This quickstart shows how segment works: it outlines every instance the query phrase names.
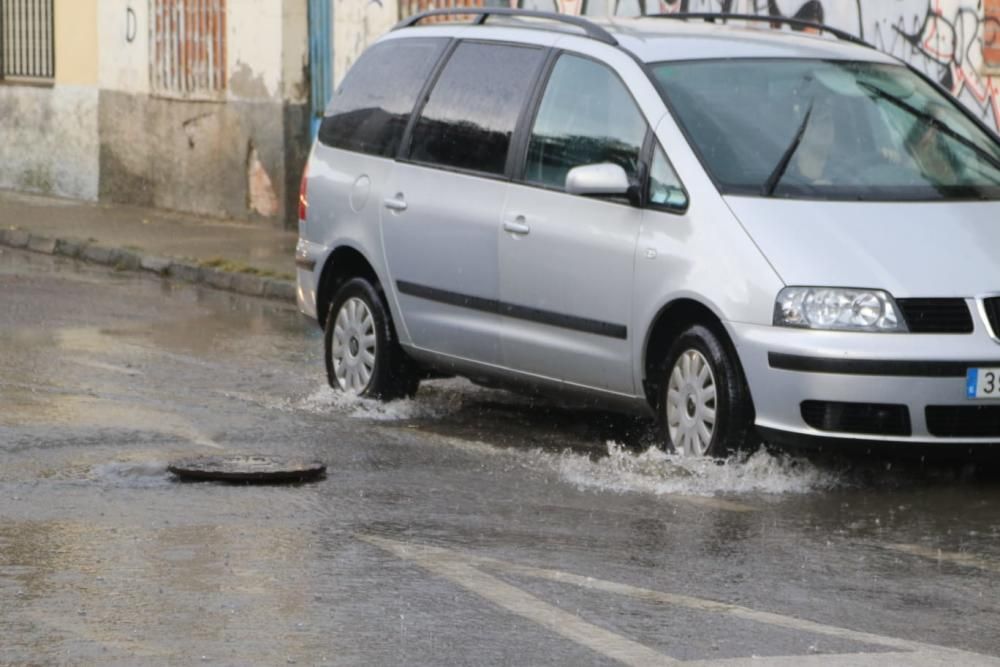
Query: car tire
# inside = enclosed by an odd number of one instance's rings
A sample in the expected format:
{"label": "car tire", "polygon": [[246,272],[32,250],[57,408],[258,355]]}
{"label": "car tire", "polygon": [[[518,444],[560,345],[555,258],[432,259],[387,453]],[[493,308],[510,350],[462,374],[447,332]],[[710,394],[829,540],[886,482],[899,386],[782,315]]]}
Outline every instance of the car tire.
{"label": "car tire", "polygon": [[760,444],[753,425],[754,414],[751,396],[738,359],[728,340],[702,324],[695,324],[681,332],[668,351],[661,373],[658,414],[665,446],[670,451],[687,456],[725,457],[736,451],[754,448]]}
{"label": "car tire", "polygon": [[325,361],[329,385],[336,390],[362,397],[387,401],[416,394],[419,382],[414,365],[399,345],[388,308],[383,297],[369,281],[363,278],[355,278],[342,285],[333,297],[326,320],[324,330]]}

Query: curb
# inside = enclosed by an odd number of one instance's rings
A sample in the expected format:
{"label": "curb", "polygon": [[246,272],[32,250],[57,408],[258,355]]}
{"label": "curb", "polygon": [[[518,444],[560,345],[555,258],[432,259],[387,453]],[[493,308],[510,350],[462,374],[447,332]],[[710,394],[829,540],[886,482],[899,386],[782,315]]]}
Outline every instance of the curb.
{"label": "curb", "polygon": [[44,254],[60,256],[112,267],[115,271],[143,271],[193,284],[197,284],[250,296],[261,297],[296,302],[296,286],[294,282],[275,278],[267,278],[249,273],[229,272],[166,257],[144,254],[125,249],[63,239],[55,239],[29,233],[23,230],[0,229],[0,245]]}

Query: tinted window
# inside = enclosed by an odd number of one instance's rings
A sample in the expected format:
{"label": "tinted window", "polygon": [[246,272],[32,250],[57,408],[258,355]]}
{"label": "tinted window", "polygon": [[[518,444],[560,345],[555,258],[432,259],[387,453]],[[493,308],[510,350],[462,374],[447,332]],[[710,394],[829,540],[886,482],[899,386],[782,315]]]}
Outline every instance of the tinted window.
{"label": "tinted window", "polygon": [[410,158],[416,161],[493,174],[503,174],[511,137],[521,109],[529,95],[544,54],[541,49],[502,45],[463,43],[456,49],[443,70],[414,129]]}
{"label": "tinted window", "polygon": [[624,85],[610,69],[591,60],[564,54],[557,63],[550,78],[533,127],[529,147],[525,175],[527,181],[563,189],[568,170],[577,166],[609,162],[620,165],[632,181],[638,181],[640,152],[646,131],[645,120]]}
{"label": "tinted window", "polygon": [[444,47],[446,39],[402,39],[379,44],[366,51],[350,70],[345,80],[332,98],[319,132],[319,140],[323,143],[338,148],[389,157],[395,155],[418,95]]}

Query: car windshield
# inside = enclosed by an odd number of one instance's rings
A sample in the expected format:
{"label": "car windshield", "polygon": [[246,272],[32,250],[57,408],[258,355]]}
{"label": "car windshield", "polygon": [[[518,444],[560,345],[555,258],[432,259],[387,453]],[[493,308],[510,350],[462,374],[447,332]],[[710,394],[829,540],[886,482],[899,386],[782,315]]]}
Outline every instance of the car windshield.
{"label": "car windshield", "polygon": [[865,62],[751,59],[659,63],[652,68],[675,115],[723,193],[808,199],[879,200],[1000,199],[1000,148],[996,139],[965,115],[949,97],[903,66]]}

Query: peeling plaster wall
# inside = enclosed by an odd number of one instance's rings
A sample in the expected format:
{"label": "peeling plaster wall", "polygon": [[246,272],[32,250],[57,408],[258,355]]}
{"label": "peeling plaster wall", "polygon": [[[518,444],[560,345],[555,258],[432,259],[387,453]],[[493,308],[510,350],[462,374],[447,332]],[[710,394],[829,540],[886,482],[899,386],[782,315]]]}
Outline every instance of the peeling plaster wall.
{"label": "peeling plaster wall", "polygon": [[99,196],[104,201],[153,206],[217,216],[265,219],[277,224],[295,224],[298,182],[308,149],[307,16],[307,0],[229,0],[226,24],[227,54],[226,92],[214,101],[193,101],[150,94],[149,2],[145,0],[100,0]]}
{"label": "peeling plaster wall", "polygon": [[0,160],[0,188],[11,189],[92,201],[98,198],[98,93],[95,87],[59,85],[49,88],[10,85],[0,87]]}

